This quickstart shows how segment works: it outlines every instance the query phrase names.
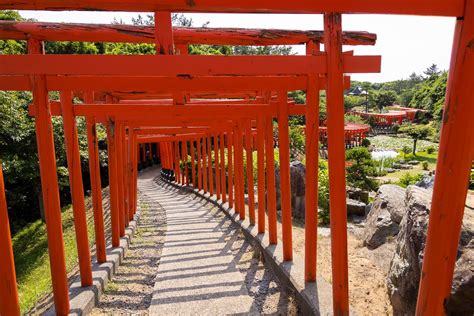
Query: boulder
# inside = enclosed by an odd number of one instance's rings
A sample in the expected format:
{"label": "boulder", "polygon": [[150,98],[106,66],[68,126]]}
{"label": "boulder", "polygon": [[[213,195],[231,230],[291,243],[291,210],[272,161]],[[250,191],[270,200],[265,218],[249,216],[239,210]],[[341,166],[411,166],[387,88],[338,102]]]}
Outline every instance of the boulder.
{"label": "boulder", "polygon": [[411,160],[407,162],[409,163],[407,164],[412,165],[418,165],[420,162],[417,160]]}
{"label": "boulder", "polygon": [[471,235],[471,239],[470,241],[463,250],[459,258],[456,262],[451,293],[446,305],[446,309],[449,314],[456,315],[470,315],[474,314],[474,264],[473,266],[474,258],[474,240]]}
{"label": "boulder", "polygon": [[359,188],[347,187],[346,193],[347,191],[347,197],[354,200],[360,201],[366,204],[368,203],[369,197],[369,192],[363,190]]}
{"label": "boulder", "polygon": [[[302,162],[298,161],[294,161],[290,163],[291,198],[292,210],[292,214],[294,218],[298,218],[303,219],[305,218],[305,176],[306,171],[305,166]],[[276,198],[277,210],[281,210],[281,202],[280,173],[280,169],[276,168],[275,172],[276,186]]]}
{"label": "boulder", "polygon": [[305,204],[306,174],[306,170],[305,166],[302,162],[298,161],[294,161],[290,163],[291,194],[292,214],[295,218],[305,219]]}
{"label": "boulder", "polygon": [[280,174],[280,170],[279,166],[276,166],[275,169],[275,182],[276,200],[276,205],[277,211],[280,210],[281,210],[281,197]]}
{"label": "boulder", "polygon": [[407,212],[400,225],[400,231],[396,240],[396,249],[390,265],[389,272],[387,278],[387,287],[390,300],[392,304],[394,315],[413,315],[416,307],[416,302],[423,252],[425,240],[425,234],[428,224],[428,216],[431,202],[429,193],[423,189],[415,186],[411,186],[407,189],[406,198],[406,202]]}
{"label": "boulder", "polygon": [[[387,287],[394,315],[414,315],[424,253],[428,225],[432,191],[415,186],[409,186],[407,189],[405,203],[406,213],[400,225],[400,230],[396,240],[395,252],[391,262],[387,278]],[[448,314],[467,314],[472,315],[474,311],[474,284],[472,263],[473,257],[473,250],[472,231],[467,231],[465,227],[461,235],[458,257],[456,264],[451,295],[446,306]]]}
{"label": "boulder", "polygon": [[405,189],[399,186],[391,184],[385,184],[380,187],[368,214],[363,236],[364,244],[368,248],[373,249],[385,243],[387,237],[392,237],[398,234],[400,223],[404,214],[405,208],[404,202],[405,200]]}
{"label": "boulder", "polygon": [[421,187],[427,189],[433,189],[435,177],[431,175],[424,175],[422,179],[415,184],[416,186]]}
{"label": "boulder", "polygon": [[367,205],[364,203],[360,201],[348,198],[346,200],[347,214],[350,215],[354,215],[363,216],[365,215],[366,207]]}

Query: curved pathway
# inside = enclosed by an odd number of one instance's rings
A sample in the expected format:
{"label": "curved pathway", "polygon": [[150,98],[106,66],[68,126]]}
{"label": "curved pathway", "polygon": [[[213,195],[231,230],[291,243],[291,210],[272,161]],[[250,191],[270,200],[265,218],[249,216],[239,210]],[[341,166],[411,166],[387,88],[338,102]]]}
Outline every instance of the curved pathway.
{"label": "curved pathway", "polygon": [[297,314],[297,308],[293,297],[285,292],[275,280],[272,274],[263,264],[259,254],[245,238],[239,228],[228,219],[224,215],[218,208],[186,190],[179,189],[159,179],[160,168],[150,168],[141,173],[138,179],[140,219],[130,250],[126,254],[123,264],[118,269],[118,273],[107,288],[93,314],[207,315],[252,314]]}

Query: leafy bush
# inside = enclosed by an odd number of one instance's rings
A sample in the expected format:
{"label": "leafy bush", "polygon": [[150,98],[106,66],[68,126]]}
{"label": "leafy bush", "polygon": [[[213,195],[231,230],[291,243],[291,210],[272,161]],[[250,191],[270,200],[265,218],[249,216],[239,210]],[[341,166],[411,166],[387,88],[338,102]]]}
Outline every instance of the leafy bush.
{"label": "leafy bush", "polygon": [[399,159],[393,158],[383,158],[385,159],[381,159],[373,160],[373,162],[374,168],[372,168],[373,172],[369,175],[374,177],[385,176],[388,172],[385,170],[388,168],[393,168],[393,164]]}
{"label": "leafy bush", "polygon": [[392,125],[392,131],[396,133],[398,133],[400,128],[400,125],[396,123]]}
{"label": "leafy bush", "polygon": [[411,148],[407,146],[403,146],[402,151],[404,158],[406,158],[406,155],[411,153]]}
{"label": "leafy bush", "polygon": [[371,144],[370,140],[366,138],[364,138],[361,143],[362,146],[365,147],[369,147]]}
{"label": "leafy bush", "polygon": [[296,125],[294,126],[290,126],[289,129],[289,136],[290,154],[290,158],[293,159],[299,158],[300,156],[304,155],[305,151],[305,144],[304,127],[300,125]]}
{"label": "leafy bush", "polygon": [[426,152],[429,154],[433,154],[436,150],[437,149],[433,146],[430,146],[426,148]]}
{"label": "leafy bush", "polygon": [[348,113],[346,115],[345,113],[344,119],[346,123],[352,123],[361,124],[365,124],[365,120],[361,117],[357,115],[353,115]]}
{"label": "leafy bush", "polygon": [[474,169],[471,169],[470,181],[469,185],[469,189],[472,189],[470,190],[474,189]]}
{"label": "leafy bush", "polygon": [[329,224],[330,220],[329,205],[329,184],[328,165],[327,161],[320,159],[318,165],[319,165],[318,178],[318,205],[321,209],[318,217],[321,224]]}
{"label": "leafy bush", "polygon": [[401,176],[397,184],[405,188],[410,185],[413,185],[420,181],[423,177],[423,174],[421,173],[413,174],[413,175],[408,172]]}
{"label": "leafy bush", "polygon": [[427,161],[423,161],[422,164],[423,170],[428,170],[429,164]]}
{"label": "leafy bush", "polygon": [[377,122],[374,116],[370,116],[369,118],[368,116],[367,122],[371,127],[375,127],[377,124]]}

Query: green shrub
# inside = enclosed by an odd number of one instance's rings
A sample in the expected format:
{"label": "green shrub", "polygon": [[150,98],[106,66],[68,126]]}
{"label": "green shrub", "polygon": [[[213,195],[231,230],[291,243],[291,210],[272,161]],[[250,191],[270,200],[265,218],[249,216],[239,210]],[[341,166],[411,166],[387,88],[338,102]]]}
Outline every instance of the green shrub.
{"label": "green shrub", "polygon": [[407,172],[400,178],[397,184],[405,188],[410,185],[414,185],[415,184],[423,178],[423,174],[421,173],[415,174],[413,175]]}
{"label": "green shrub", "polygon": [[434,146],[430,146],[426,148],[426,152],[431,155],[432,154],[436,151],[436,148]]}
{"label": "green shrub", "polygon": [[377,124],[377,122],[374,116],[370,116],[367,118],[367,122],[371,127],[375,127]]}
{"label": "green shrub", "polygon": [[472,169],[471,170],[470,178],[469,189],[473,190],[474,188],[474,168]]}
{"label": "green shrub", "polygon": [[329,182],[328,169],[328,165],[327,161],[320,159],[318,165],[319,163],[318,180],[318,205],[321,210],[318,217],[321,224],[329,224],[330,220],[329,205]]}
{"label": "green shrub", "polygon": [[362,146],[365,147],[369,147],[371,144],[370,140],[366,138],[364,138],[361,143]]}
{"label": "green shrub", "polygon": [[427,161],[423,161],[422,164],[423,170],[428,170],[429,164]]}
{"label": "green shrub", "polygon": [[305,145],[304,126],[297,125],[295,126],[290,126],[289,129],[290,154],[290,158],[292,159],[296,159],[305,154]]}
{"label": "green shrub", "polygon": [[404,158],[406,158],[406,155],[411,153],[411,151],[412,151],[410,147],[406,146],[403,146],[402,151]]}
{"label": "green shrub", "polygon": [[344,119],[346,123],[364,124],[365,124],[365,120],[361,117],[360,116],[347,113],[346,115],[345,113]]}
{"label": "green shrub", "polygon": [[374,162],[368,149],[364,147],[356,148],[350,149],[346,151],[346,160],[352,163],[347,169],[347,180],[348,184],[354,187],[359,188],[365,190],[376,190],[377,184],[375,180],[368,177],[376,172],[374,166]]}
{"label": "green shrub", "polygon": [[392,125],[392,131],[396,133],[398,133],[400,128],[400,125],[396,123]]}

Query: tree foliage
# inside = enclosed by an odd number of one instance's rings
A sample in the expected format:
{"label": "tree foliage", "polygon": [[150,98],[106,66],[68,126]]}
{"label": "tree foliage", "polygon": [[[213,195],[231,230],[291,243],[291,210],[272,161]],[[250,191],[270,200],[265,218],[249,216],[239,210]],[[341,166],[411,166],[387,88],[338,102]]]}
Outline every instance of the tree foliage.
{"label": "tree foliage", "polygon": [[[432,64],[420,75],[413,73],[406,79],[402,79],[383,83],[375,83],[354,81],[350,82],[352,87],[360,86],[369,93],[369,107],[375,109],[379,110],[384,107],[396,103],[406,107],[410,107],[422,109],[427,111],[424,120],[425,122],[433,118],[435,122],[434,126],[439,128],[439,123],[442,118],[443,108],[445,100],[445,95],[447,79],[447,72],[438,69],[437,65]],[[346,106],[351,106],[350,101],[346,101]]]}
{"label": "tree foliage", "polygon": [[434,128],[429,125],[420,125],[408,124],[400,127],[399,132],[405,133],[410,136],[413,140],[414,141],[413,145],[413,149],[412,153],[416,156],[416,151],[417,141],[425,139],[434,134]]}
{"label": "tree foliage", "polygon": [[396,102],[397,98],[397,97],[394,91],[390,90],[381,90],[372,94],[372,99],[381,114],[385,107],[391,106]]}
{"label": "tree foliage", "polygon": [[369,151],[366,147],[358,147],[346,151],[346,159],[350,164],[347,168],[347,175],[346,175],[348,184],[354,187],[359,188],[365,190],[376,190],[377,184],[374,180],[370,178],[370,174],[374,174],[374,164],[371,155]]}

